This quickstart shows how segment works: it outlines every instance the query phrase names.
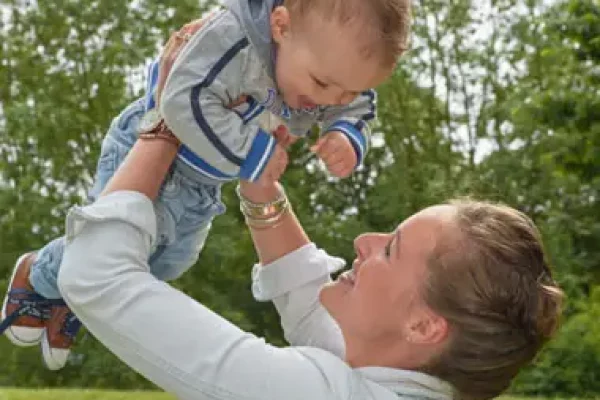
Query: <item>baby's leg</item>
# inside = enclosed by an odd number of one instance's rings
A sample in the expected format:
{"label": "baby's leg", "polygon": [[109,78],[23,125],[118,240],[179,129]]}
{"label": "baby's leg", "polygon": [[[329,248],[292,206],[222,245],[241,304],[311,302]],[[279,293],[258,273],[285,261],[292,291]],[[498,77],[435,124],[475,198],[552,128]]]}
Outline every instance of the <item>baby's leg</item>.
{"label": "baby's leg", "polygon": [[[87,195],[90,203],[95,201],[126,157],[136,140],[139,123],[145,112],[142,101],[136,101],[128,106],[118,117],[114,119],[103,141],[97,167],[94,184]],[[41,343],[43,359],[47,367],[51,369],[60,369],[65,366],[75,337],[80,327],[79,320],[62,301],[59,305],[53,305]],[[44,296],[51,296],[62,297],[57,288],[57,278],[62,260],[64,242],[62,238],[60,240],[53,242],[40,251],[31,273],[30,280],[34,289]]]}
{"label": "baby's leg", "polygon": [[[57,276],[62,261],[64,242],[62,237],[54,240],[36,252],[28,253],[19,258],[12,275],[2,309],[2,324],[0,328],[13,343],[20,346],[29,346],[41,343],[43,359],[50,369],[60,369],[65,365],[73,340],[80,326],[79,322],[62,301],[57,285]],[[103,189],[125,157],[135,140],[139,121],[144,111],[140,101],[131,104],[113,121],[103,142],[97,168],[94,185],[89,193],[89,201],[93,202]]]}
{"label": "baby's leg", "polygon": [[[34,261],[31,266],[31,271],[29,276],[29,280],[35,292],[49,299],[60,299],[61,296],[57,286],[57,277],[61,262],[64,248],[64,238],[60,237],[49,243],[38,251]],[[115,172],[127,151],[110,137],[106,136],[103,142],[97,168],[94,185],[90,191],[88,197],[90,203],[94,201]]]}
{"label": "baby's leg", "polygon": [[175,166],[163,186],[158,198],[155,202],[155,209],[157,217],[157,240],[158,246],[150,258],[149,263],[152,274],[161,280],[167,281],[178,278],[196,262],[204,244],[214,217],[224,212],[225,208],[221,201],[221,189],[220,184],[201,183],[192,176]]}
{"label": "baby's leg", "polygon": [[[140,119],[144,113],[143,105],[139,100],[128,106],[118,117],[114,119],[103,141],[95,175],[95,181],[88,194],[88,202],[94,202],[125,158],[135,140]],[[62,258],[64,243],[62,237],[51,242],[38,251],[35,260],[32,265],[29,280],[34,290],[39,294],[49,299],[60,299],[61,297],[56,281]]]}

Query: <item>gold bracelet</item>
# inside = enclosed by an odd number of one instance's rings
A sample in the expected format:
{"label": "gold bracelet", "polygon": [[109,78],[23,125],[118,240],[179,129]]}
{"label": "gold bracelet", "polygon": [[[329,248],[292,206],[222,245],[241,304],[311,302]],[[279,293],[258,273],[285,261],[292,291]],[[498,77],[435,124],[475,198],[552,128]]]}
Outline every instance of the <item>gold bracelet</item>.
{"label": "gold bracelet", "polygon": [[247,217],[245,219],[246,224],[253,229],[259,230],[270,229],[274,228],[278,226],[282,223],[283,219],[288,212],[290,207],[286,207],[281,213],[276,216],[272,217],[268,219],[260,220],[262,219],[255,219]]}
{"label": "gold bracelet", "polygon": [[240,201],[240,211],[247,217],[254,219],[267,219],[273,216],[280,214],[289,204],[286,194],[282,187],[281,187],[279,196],[274,200],[262,203],[256,203],[251,201],[242,195],[238,184],[236,188],[236,192]]}
{"label": "gold bracelet", "polygon": [[240,210],[244,216],[247,225],[255,229],[262,229],[273,228],[280,224],[281,220],[291,207],[282,187],[279,196],[273,201],[262,203],[255,203],[250,201],[241,194],[239,184],[235,189],[240,201]]}

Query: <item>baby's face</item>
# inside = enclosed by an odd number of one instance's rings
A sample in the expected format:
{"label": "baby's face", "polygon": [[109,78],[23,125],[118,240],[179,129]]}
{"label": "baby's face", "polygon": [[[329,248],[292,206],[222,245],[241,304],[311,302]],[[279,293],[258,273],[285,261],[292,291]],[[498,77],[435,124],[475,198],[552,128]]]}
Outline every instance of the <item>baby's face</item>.
{"label": "baby's face", "polygon": [[275,32],[273,36],[277,47],[275,70],[277,85],[287,105],[295,109],[310,108],[320,105],[344,105],[350,103],[357,95],[366,90],[377,86],[390,76],[394,66],[383,65],[376,56],[365,58],[356,42],[357,35],[350,26],[341,26],[337,22],[315,15],[310,22],[280,35]]}

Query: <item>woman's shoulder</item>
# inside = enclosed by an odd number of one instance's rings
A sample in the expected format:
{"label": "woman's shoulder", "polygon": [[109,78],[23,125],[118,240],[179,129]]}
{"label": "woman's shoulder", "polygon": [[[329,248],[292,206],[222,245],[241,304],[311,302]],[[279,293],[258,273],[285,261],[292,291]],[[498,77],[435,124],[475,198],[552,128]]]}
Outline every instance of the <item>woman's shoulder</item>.
{"label": "woman's shoulder", "polygon": [[328,383],[336,399],[360,400],[397,400],[400,398],[399,394],[385,385],[385,382],[381,382],[375,377],[370,374],[366,374],[360,369],[355,369],[337,356],[332,353],[322,349],[313,347],[293,347],[293,349],[312,362],[320,371],[324,378]]}

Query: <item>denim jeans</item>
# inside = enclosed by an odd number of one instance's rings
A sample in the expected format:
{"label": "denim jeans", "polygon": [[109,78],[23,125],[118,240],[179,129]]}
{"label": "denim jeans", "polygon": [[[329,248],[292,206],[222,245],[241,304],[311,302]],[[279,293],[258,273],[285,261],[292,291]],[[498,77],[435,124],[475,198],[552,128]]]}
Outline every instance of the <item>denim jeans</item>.
{"label": "denim jeans", "polygon": [[[161,280],[171,280],[180,276],[196,262],[210,229],[212,219],[226,210],[221,200],[221,183],[205,178],[180,161],[175,161],[167,178],[163,184],[158,197],[154,203],[157,227],[157,241],[148,261],[153,275]],[[95,201],[126,156],[136,140],[140,121],[144,113],[144,104],[142,100],[137,100],[129,105],[121,114],[114,119],[103,141],[95,175],[95,181],[88,194],[89,202]],[[62,260],[64,248],[64,236],[52,241],[39,250],[36,260],[31,269],[30,281],[35,291],[47,298],[61,298],[57,285],[57,276]]]}

